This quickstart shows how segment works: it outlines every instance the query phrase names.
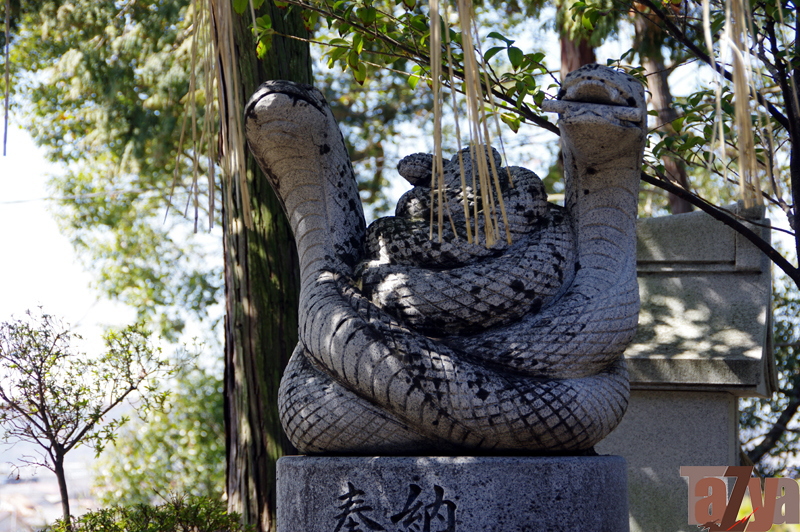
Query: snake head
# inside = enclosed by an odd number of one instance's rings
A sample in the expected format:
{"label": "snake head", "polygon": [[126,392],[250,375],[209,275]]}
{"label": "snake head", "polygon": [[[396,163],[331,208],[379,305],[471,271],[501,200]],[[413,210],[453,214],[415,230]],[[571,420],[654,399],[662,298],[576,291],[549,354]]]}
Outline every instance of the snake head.
{"label": "snake head", "polygon": [[559,112],[559,125],[564,141],[586,161],[600,162],[611,159],[617,159],[627,154],[640,152],[644,145],[647,123],[647,108],[642,84],[630,75],[601,65],[593,64],[584,66],[568,74],[556,99],[543,102],[542,107],[545,112]]}
{"label": "snake head", "polygon": [[245,107],[245,132],[250,150],[279,199],[287,215],[297,242],[305,238],[315,243],[305,245],[307,253],[299,258],[308,269],[302,271],[315,272],[321,263],[330,271],[349,275],[362,258],[365,223],[355,177],[342,135],[328,104],[320,91],[310,86],[286,81],[274,80],[262,84]]}
{"label": "snake head", "polygon": [[306,153],[314,153],[316,145],[321,143],[320,133],[325,134],[332,119],[323,95],[316,89],[311,86],[280,80],[272,80],[260,85],[245,107],[245,130],[248,144],[251,151],[275,190],[280,191],[283,177],[289,173],[294,162],[304,157]]}

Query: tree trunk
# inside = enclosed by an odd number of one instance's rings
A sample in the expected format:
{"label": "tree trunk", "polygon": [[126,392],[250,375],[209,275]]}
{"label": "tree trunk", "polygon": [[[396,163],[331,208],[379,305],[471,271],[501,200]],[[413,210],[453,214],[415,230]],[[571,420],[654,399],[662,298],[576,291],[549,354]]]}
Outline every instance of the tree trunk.
{"label": "tree trunk", "polygon": [[63,454],[57,452],[53,460],[54,472],[57,478],[64,522],[66,523],[67,528],[71,530],[71,515],[68,490],[64,467],[64,458]]}
{"label": "tree trunk", "polygon": [[[225,407],[227,462],[227,492],[230,510],[241,514],[244,522],[255,526],[259,532],[275,531],[275,469],[277,458],[293,450],[280,425],[277,408],[277,393],[282,372],[297,342],[297,301],[299,289],[299,273],[295,246],[288,222],[274,193],[252,157],[247,154],[247,190],[252,221],[251,227],[247,228],[240,198],[247,196],[236,190],[226,192],[238,196],[237,201],[226,202],[223,212],[223,239],[225,259],[226,304],[225,343]],[[311,63],[308,43],[274,36],[271,50],[263,61],[255,55],[256,45],[250,27],[251,22],[249,11],[243,16],[234,15],[233,29],[241,88],[240,100],[242,107],[261,83],[269,79],[285,79],[305,83],[311,83]],[[255,16],[269,13],[277,33],[308,37],[298,10],[277,10],[272,2],[266,2]],[[243,115],[243,109],[230,109],[226,112]],[[222,78],[228,79],[230,74],[222,72]],[[234,187],[229,181],[223,187]]]}
{"label": "tree trunk", "polygon": [[587,64],[596,63],[596,58],[594,49],[586,39],[574,40],[563,34],[560,39],[561,53],[561,80],[563,81],[567,74]]}
{"label": "tree trunk", "polygon": [[[678,114],[674,109],[672,96],[668,81],[668,73],[661,49],[663,45],[663,30],[643,15],[637,15],[634,20],[635,32],[635,46],[639,51],[648,80],[648,88],[651,94],[653,107],[658,112],[658,122],[655,129],[663,128],[671,135],[677,135],[671,123],[678,118]],[[688,190],[688,176],[683,162],[668,156],[663,156],[661,161],[664,165],[666,176],[669,180]],[[693,208],[689,202],[669,192],[668,199],[671,214],[689,213]]]}

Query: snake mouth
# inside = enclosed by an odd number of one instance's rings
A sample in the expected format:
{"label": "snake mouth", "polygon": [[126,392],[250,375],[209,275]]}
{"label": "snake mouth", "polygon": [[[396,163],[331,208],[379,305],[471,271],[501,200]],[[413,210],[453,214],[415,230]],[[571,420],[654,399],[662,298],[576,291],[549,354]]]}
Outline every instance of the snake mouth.
{"label": "snake mouth", "polygon": [[571,120],[591,117],[609,120],[620,125],[643,124],[645,116],[645,112],[639,105],[633,94],[625,87],[607,78],[600,78],[589,75],[575,76],[565,82],[556,99],[542,102],[542,109],[546,112],[559,113],[563,117]]}

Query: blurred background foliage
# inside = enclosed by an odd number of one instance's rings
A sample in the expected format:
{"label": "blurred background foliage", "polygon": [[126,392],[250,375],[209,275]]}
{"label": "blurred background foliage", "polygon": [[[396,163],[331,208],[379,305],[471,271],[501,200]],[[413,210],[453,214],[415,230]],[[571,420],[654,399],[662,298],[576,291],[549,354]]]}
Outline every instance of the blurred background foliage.
{"label": "blurred background foliage", "polygon": [[222,380],[218,372],[196,363],[181,366],[168,386],[170,393],[162,411],[153,411],[143,418],[134,418],[126,428],[118,434],[116,444],[100,456],[96,465],[96,492],[103,505],[161,504],[178,495],[221,499],[224,493],[225,473],[224,416]]}

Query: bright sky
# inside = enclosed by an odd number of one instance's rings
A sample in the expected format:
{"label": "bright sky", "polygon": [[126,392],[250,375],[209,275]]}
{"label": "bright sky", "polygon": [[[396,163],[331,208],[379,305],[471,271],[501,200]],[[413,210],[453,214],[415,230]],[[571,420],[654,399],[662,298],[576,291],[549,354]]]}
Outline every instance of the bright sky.
{"label": "bright sky", "polygon": [[121,305],[102,300],[96,291],[90,288],[91,278],[81,267],[69,241],[60,231],[49,209],[55,206],[49,195],[46,185],[49,176],[58,171],[58,167],[47,162],[28,134],[10,125],[6,157],[0,156],[0,321],[8,320],[12,316],[22,316],[25,311],[41,305],[46,312],[63,318],[86,338],[97,337],[102,330],[98,325],[126,324],[132,321],[133,313]]}

